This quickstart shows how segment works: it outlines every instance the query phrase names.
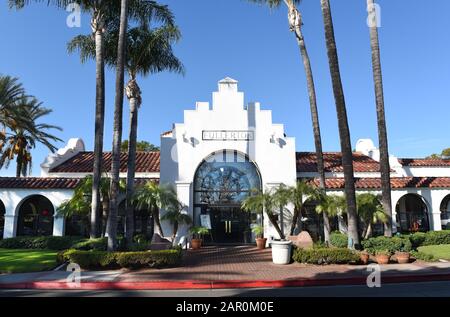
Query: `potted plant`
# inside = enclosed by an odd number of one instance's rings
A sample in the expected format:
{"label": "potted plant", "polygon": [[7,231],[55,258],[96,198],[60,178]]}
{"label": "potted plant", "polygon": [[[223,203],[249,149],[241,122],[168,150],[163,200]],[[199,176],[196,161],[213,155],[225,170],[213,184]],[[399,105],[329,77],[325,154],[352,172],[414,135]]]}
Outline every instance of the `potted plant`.
{"label": "potted plant", "polygon": [[388,264],[391,256],[391,252],[387,250],[378,250],[380,251],[376,251],[375,255],[377,263],[380,264]]}
{"label": "potted plant", "polygon": [[259,225],[252,228],[252,232],[255,234],[256,238],[256,244],[258,249],[265,249],[267,240],[267,238],[264,238],[264,227],[261,225]]}
{"label": "potted plant", "polygon": [[395,253],[395,257],[398,263],[401,264],[406,264],[410,262],[410,254],[406,249],[402,247],[400,250]]}
{"label": "potted plant", "polygon": [[191,226],[190,233],[192,234],[191,245],[193,250],[196,250],[201,248],[202,243],[202,239],[203,235],[207,234],[209,231],[206,227],[198,226],[193,226],[192,228]]}
{"label": "potted plant", "polygon": [[370,257],[370,253],[365,250],[364,250],[360,252],[360,260],[364,265],[368,264]]}

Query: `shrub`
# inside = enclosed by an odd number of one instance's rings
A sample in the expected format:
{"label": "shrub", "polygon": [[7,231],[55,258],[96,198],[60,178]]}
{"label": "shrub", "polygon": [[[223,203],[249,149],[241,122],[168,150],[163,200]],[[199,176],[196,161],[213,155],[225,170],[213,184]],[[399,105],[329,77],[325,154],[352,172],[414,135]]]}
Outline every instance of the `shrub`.
{"label": "shrub", "polygon": [[370,253],[374,254],[378,251],[387,251],[393,253],[397,251],[403,251],[407,252],[411,251],[412,247],[410,240],[406,238],[399,237],[395,237],[389,238],[390,237],[379,236],[362,241],[362,246]]}
{"label": "shrub", "polygon": [[408,237],[412,244],[412,246],[415,249],[420,246],[422,246],[425,240],[426,234],[427,233],[421,232],[416,232],[418,233],[411,234],[405,237]]}
{"label": "shrub", "polygon": [[71,246],[72,249],[88,251],[88,250],[105,251],[107,250],[107,239],[105,236],[104,238],[88,239],[83,240],[76,243]]}
{"label": "shrub", "polygon": [[332,248],[310,249],[309,250],[298,248],[294,250],[293,257],[294,261],[301,263],[314,264],[346,264],[358,261],[359,257],[356,253],[351,250],[347,248]]}
{"label": "shrub", "polygon": [[330,242],[334,247],[341,248],[347,248],[348,244],[348,239],[347,235],[337,231],[330,233]]}
{"label": "shrub", "polygon": [[65,236],[61,237],[57,236],[41,236],[39,237],[22,237],[8,238],[0,241],[0,248],[11,249],[35,249],[60,250],[68,249],[75,243],[83,239],[81,237]]}
{"label": "shrub", "polygon": [[133,252],[114,252],[98,251],[90,250],[92,251],[73,250],[73,249],[65,252],[59,256],[62,260],[69,261],[73,263],[77,263],[82,269],[98,269],[121,268],[138,268],[161,267],[169,267],[178,265],[181,261],[182,251],[178,249],[155,251]]}
{"label": "shrub", "polygon": [[428,254],[418,251],[413,250],[412,252],[411,250],[411,256],[418,260],[420,260],[428,262],[435,262],[439,260],[433,257],[435,256]]}
{"label": "shrub", "polygon": [[430,231],[425,234],[425,239],[422,244],[423,246],[428,245],[450,244],[450,230],[443,230],[441,231]]}

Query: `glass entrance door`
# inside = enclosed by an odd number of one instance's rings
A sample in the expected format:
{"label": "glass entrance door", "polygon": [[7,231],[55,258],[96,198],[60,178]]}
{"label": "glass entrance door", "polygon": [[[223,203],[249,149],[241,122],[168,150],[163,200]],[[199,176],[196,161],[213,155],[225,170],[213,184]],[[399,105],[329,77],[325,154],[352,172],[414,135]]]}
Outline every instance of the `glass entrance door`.
{"label": "glass entrance door", "polygon": [[210,207],[211,220],[212,224],[212,238],[215,243],[249,243],[251,238],[250,225],[250,214],[241,210],[239,206],[219,206],[215,207]]}

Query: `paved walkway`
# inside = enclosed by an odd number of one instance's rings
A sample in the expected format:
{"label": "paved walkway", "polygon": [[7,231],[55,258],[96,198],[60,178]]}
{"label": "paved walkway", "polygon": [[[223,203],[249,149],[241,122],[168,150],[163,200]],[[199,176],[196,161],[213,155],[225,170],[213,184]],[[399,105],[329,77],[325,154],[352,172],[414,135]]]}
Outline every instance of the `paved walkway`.
{"label": "paved walkway", "polygon": [[[241,246],[237,247],[207,247],[197,251],[187,250],[184,256],[183,266],[175,268],[161,269],[148,269],[136,271],[125,270],[81,272],[81,284],[90,289],[109,288],[150,289],[192,288],[263,287],[302,286],[315,285],[364,284],[369,273],[367,266],[357,265],[309,265],[294,263],[287,265],[277,265],[272,263],[270,248],[262,251],[250,246]],[[450,263],[429,263],[418,261],[408,264],[391,264],[382,266],[381,278],[386,281],[397,282],[443,280],[450,280]],[[69,273],[64,271],[0,275],[0,288],[67,288],[65,280]]]}

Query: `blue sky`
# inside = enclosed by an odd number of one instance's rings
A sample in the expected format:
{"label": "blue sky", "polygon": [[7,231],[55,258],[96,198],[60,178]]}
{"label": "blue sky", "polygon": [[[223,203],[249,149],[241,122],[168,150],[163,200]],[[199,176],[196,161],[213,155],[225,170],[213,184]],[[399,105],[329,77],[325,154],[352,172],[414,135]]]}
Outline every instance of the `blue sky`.
{"label": "blue sky", "polygon": [[[263,109],[272,109],[275,123],[284,123],[288,135],[296,137],[297,151],[314,151],[305,78],[296,42],[288,29],[284,7],[273,10],[241,0],[159,0],[172,8],[184,38],[174,49],[186,68],[186,76],[164,73],[141,79],[140,84],[144,96],[140,114],[139,138],[159,145],[159,134],[171,128],[173,122],[182,122],[183,110],[194,108],[196,101],[210,101],[212,91],[216,90],[218,80],[227,76],[239,79],[239,88],[246,93],[246,101],[261,101]],[[434,0],[432,5],[426,1],[412,0],[377,0],[382,8],[380,38],[388,128],[391,153],[401,157],[417,157],[429,155],[450,146],[448,123],[450,115],[450,21],[447,14],[450,10],[450,2],[446,0]],[[19,77],[28,91],[55,110],[45,121],[64,127],[64,131],[57,134],[64,140],[74,137],[82,137],[90,150],[93,146],[93,123],[95,84],[95,68],[92,62],[81,65],[77,55],[68,55],[65,44],[77,34],[89,32],[89,16],[82,16],[82,28],[67,28],[66,23],[67,12],[36,4],[19,11],[8,10],[6,1],[0,1],[0,73]],[[353,145],[360,138],[372,138],[377,143],[377,135],[368,28],[366,24],[365,0],[331,0],[336,36]],[[328,151],[339,151],[339,143],[335,109],[327,60],[319,0],[306,0],[300,7],[303,13],[305,38],[311,57],[317,92],[324,147]],[[111,149],[114,94],[114,71],[107,70],[105,149]],[[39,175],[39,165],[48,153],[46,148],[40,146],[33,151],[33,175]],[[125,101],[124,136],[128,134],[127,105]],[[14,169],[0,170],[0,175],[13,175]]]}

